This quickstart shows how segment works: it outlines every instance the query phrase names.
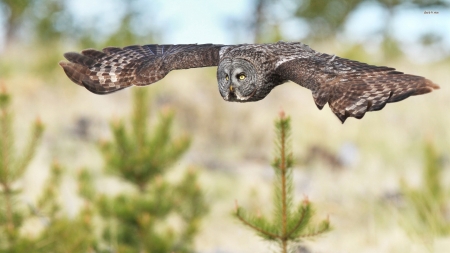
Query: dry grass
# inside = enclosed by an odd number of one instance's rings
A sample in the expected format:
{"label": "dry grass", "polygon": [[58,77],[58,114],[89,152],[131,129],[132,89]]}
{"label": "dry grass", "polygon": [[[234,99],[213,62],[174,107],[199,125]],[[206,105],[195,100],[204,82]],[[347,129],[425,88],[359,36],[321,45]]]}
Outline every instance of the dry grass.
{"label": "dry grass", "polygon": [[[269,166],[273,148],[273,121],[281,107],[292,117],[294,154],[301,159],[312,145],[318,145],[334,153],[345,152],[345,147],[351,146],[355,150],[353,162],[340,170],[332,170],[326,163],[320,162],[298,167],[295,175],[297,194],[300,200],[305,193],[316,206],[320,217],[329,214],[334,230],[324,236],[306,244],[314,252],[447,252],[450,247],[450,238],[437,238],[432,248],[416,237],[408,235],[398,223],[399,213],[385,207],[382,200],[384,195],[398,191],[400,178],[404,178],[413,184],[418,182],[421,174],[424,140],[431,140],[442,153],[448,157],[450,140],[448,103],[450,99],[448,62],[419,66],[404,60],[385,64],[407,73],[425,76],[441,86],[440,90],[427,95],[409,98],[399,103],[387,105],[382,111],[367,113],[363,120],[349,119],[343,126],[327,107],[320,112],[316,107],[309,91],[291,83],[278,87],[264,101],[244,104],[224,102],[218,93],[214,68],[188,70],[171,72],[165,79],[147,88],[152,90],[154,116],[159,109],[169,106],[176,110],[176,131],[190,133],[194,139],[191,149],[171,175],[191,164],[202,167],[202,181],[210,196],[212,208],[210,214],[203,224],[203,230],[197,239],[198,252],[271,252],[266,243],[262,242],[248,230],[234,221],[230,214],[236,198],[242,206],[267,211],[272,175]],[[29,62],[14,50],[1,58],[14,59],[9,63],[2,59],[2,65],[8,66],[7,75],[1,80],[13,95],[13,106],[15,113],[16,133],[28,132],[28,124],[38,115],[46,126],[44,141],[38,154],[21,184],[25,187],[25,199],[32,200],[39,191],[52,160],[57,159],[75,172],[80,166],[87,166],[95,170],[101,170],[102,163],[94,144],[96,140],[110,138],[108,123],[113,119],[127,117],[131,107],[131,92],[127,90],[107,96],[94,95],[70,82],[61,71],[54,72],[48,82],[34,72],[32,62],[39,62],[35,57]],[[64,192],[67,196],[65,206],[73,214],[79,205],[73,192],[74,184],[68,183]],[[89,136],[85,140],[76,135],[77,122],[81,117],[89,122]],[[102,181],[101,188],[114,191],[114,183]],[[18,135],[21,144],[27,136]],[[445,181],[449,183],[447,170]]]}

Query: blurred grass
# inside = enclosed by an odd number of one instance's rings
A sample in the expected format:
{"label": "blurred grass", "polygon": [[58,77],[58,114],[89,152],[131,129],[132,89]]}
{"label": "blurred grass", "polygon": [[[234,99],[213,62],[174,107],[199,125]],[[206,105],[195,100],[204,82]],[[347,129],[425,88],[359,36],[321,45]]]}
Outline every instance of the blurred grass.
{"label": "blurred grass", "polygon": [[[409,98],[399,103],[389,104],[381,111],[367,113],[363,120],[349,119],[343,126],[327,106],[320,112],[314,104],[310,91],[292,83],[279,86],[265,99],[259,102],[242,104],[225,102],[218,93],[214,67],[171,72],[165,79],[148,87],[155,101],[151,108],[156,111],[169,106],[175,110],[175,133],[187,133],[193,136],[192,147],[177,169],[189,164],[201,165],[204,169],[201,178],[205,189],[209,189],[212,203],[211,212],[196,243],[198,252],[270,252],[247,230],[236,224],[230,215],[235,199],[249,198],[240,204],[263,203],[268,200],[272,174],[267,164],[271,156],[274,133],[272,123],[281,107],[292,117],[294,157],[303,157],[312,145],[319,145],[339,155],[349,143],[358,151],[350,154],[354,161],[339,171],[334,171],[321,162],[296,169],[296,195],[307,194],[320,211],[319,218],[329,214],[334,231],[307,245],[314,252],[425,252],[430,250],[424,242],[409,236],[399,223],[398,212],[383,208],[382,200],[387,194],[399,192],[401,177],[413,185],[420,181],[423,168],[423,147],[425,139],[432,141],[444,157],[449,157],[450,139],[448,105],[450,94],[448,87],[450,60],[424,65],[416,65],[413,61],[402,58],[385,63],[375,55],[349,49],[332,42],[322,45],[310,45],[313,49],[374,64],[391,66],[406,73],[424,76],[440,85],[441,89],[426,95]],[[97,96],[69,81],[57,64],[64,50],[57,48],[17,48],[5,52],[0,60],[0,80],[12,94],[15,111],[15,127],[17,132],[26,132],[28,125],[37,115],[46,125],[44,141],[24,180],[26,198],[35,198],[44,181],[49,164],[55,158],[72,169],[86,166],[99,170],[102,164],[94,145],[97,140],[110,138],[108,123],[112,119],[125,117],[131,106],[131,89],[105,96]],[[434,252],[446,252],[450,245],[450,238],[435,238]],[[77,212],[77,201],[67,189],[67,210]],[[87,119],[87,139],[77,134],[80,118]],[[443,185],[449,183],[448,161],[442,174]],[[104,191],[115,191],[113,182],[104,181]],[[19,136],[19,141],[25,142],[25,136]]]}

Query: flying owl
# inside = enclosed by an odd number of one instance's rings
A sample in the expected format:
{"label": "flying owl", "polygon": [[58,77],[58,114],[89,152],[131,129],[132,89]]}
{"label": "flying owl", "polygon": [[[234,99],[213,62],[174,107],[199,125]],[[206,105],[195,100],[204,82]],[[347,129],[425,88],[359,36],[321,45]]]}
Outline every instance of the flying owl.
{"label": "flying owl", "polygon": [[428,93],[440,87],[424,77],[401,73],[390,67],[371,65],[319,52],[300,42],[280,42],[271,44],[253,44],[231,45],[202,44],[158,45],[154,44],[141,46],[135,45],[122,48],[108,47],[100,51],[92,49],[83,50],[81,54],[72,52],[65,53],[64,57],[70,62],[59,62],[68,77],[77,84],[96,94],[108,94],[132,86],[143,86],[151,84],[163,78],[172,70],[218,66],[217,75],[219,93],[225,101],[248,102],[261,100],[267,96],[273,88],[288,81],[292,81],[311,90],[315,104],[321,110],[327,102],[332,111],[343,123],[349,117],[362,118],[367,111],[381,110],[387,103],[400,101],[410,96]]}

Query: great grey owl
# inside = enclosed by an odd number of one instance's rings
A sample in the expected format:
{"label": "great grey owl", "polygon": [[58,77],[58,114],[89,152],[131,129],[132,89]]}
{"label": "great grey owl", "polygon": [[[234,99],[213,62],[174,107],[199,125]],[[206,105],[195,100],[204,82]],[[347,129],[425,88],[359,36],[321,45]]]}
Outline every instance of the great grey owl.
{"label": "great grey owl", "polygon": [[155,45],[131,46],[123,48],[109,47],[99,51],[92,49],[83,50],[81,54],[72,52],[63,55],[70,62],[60,62],[67,76],[74,82],[97,94],[108,94],[134,85],[143,86],[156,82],[164,77],[172,70],[214,66],[218,66],[217,75],[219,91],[224,100],[238,102],[258,101],[266,97],[273,88],[288,81],[292,81],[311,90],[316,105],[321,110],[327,102],[342,123],[349,117],[362,118],[367,111],[381,110],[387,103],[400,101],[410,96],[428,93],[440,87],[431,81],[422,77],[402,73],[390,67],[375,66],[315,51],[305,44],[298,42],[280,42],[272,44],[218,45],[214,44]]}

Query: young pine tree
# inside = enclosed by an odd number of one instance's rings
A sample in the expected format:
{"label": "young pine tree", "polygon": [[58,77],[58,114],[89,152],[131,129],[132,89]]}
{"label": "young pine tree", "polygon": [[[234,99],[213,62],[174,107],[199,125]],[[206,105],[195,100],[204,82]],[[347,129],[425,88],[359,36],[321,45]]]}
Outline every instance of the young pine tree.
{"label": "young pine tree", "polygon": [[450,197],[448,188],[446,189],[443,182],[443,167],[438,154],[434,147],[431,143],[427,143],[424,149],[425,161],[423,175],[423,181],[420,188],[410,188],[405,182],[401,182],[401,189],[405,199],[407,209],[403,213],[406,219],[403,224],[407,230],[412,230],[418,234],[429,238],[435,236],[446,236],[450,235],[450,219],[448,215],[450,211],[449,200]]}
{"label": "young pine tree", "polygon": [[76,216],[70,218],[64,212],[60,202],[61,197],[59,193],[62,180],[65,169],[56,162],[51,167],[50,175],[46,182],[40,197],[37,202],[36,206],[32,207],[33,213],[40,218],[41,222],[44,223],[44,228],[37,238],[34,239],[33,252],[39,253],[58,252],[96,252],[97,246],[97,240],[94,232],[93,215],[89,208],[83,207]]}
{"label": "young pine tree", "polygon": [[32,159],[35,153],[38,144],[44,129],[43,125],[38,119],[32,126],[31,135],[25,148],[21,152],[16,152],[12,126],[12,115],[10,111],[10,102],[11,98],[3,86],[0,95],[0,211],[0,252],[18,252],[22,248],[27,248],[29,243],[21,239],[20,230],[24,222],[28,215],[25,209],[18,200],[20,189],[14,188],[14,184],[22,177],[29,163]]}
{"label": "young pine tree", "polygon": [[[92,252],[95,246],[95,240],[92,232],[92,224],[86,216],[81,214],[73,218],[68,218],[61,208],[59,194],[59,187],[61,183],[63,170],[56,162],[51,168],[50,175],[36,204],[29,204],[28,209],[24,202],[19,200],[21,189],[14,187],[16,182],[21,179],[28,165],[35,153],[44,128],[38,119],[32,126],[32,132],[25,150],[15,153],[12,126],[12,116],[10,112],[10,95],[3,89],[0,93],[0,208],[0,252],[16,253],[35,252],[49,253],[54,252]],[[25,222],[33,218],[38,218],[43,226],[39,234],[31,236],[21,231]]]}
{"label": "young pine tree", "polygon": [[290,132],[291,130],[289,117],[285,117],[284,112],[280,112],[280,118],[275,121],[276,133],[277,133],[276,142],[276,155],[272,164],[276,177],[274,181],[274,215],[271,219],[260,215],[255,216],[247,213],[236,204],[235,216],[245,225],[254,230],[258,235],[267,240],[277,242],[280,247],[280,252],[284,253],[288,252],[292,244],[298,242],[307,237],[313,237],[322,234],[330,229],[329,219],[324,220],[317,226],[311,224],[311,219],[314,213],[310,202],[306,199],[295,208],[293,201],[293,177],[292,173],[293,159],[292,153],[290,150]]}
{"label": "young pine tree", "polygon": [[[99,207],[101,215],[109,220],[108,225],[103,234],[113,252],[162,252],[191,252],[193,239],[198,230],[200,221],[207,209],[205,199],[197,181],[197,174],[190,169],[179,183],[172,183],[163,176],[171,166],[180,159],[189,146],[191,140],[187,137],[173,138],[171,130],[174,114],[170,111],[165,111],[159,115],[158,125],[148,128],[149,101],[146,89],[136,89],[134,93],[134,104],[130,130],[123,121],[116,122],[111,125],[113,136],[111,141],[101,143],[100,148],[108,170],[111,174],[121,178],[136,189],[135,193],[123,193],[113,197],[104,195],[96,201]],[[166,221],[170,218],[174,218],[176,224],[172,226]]]}

